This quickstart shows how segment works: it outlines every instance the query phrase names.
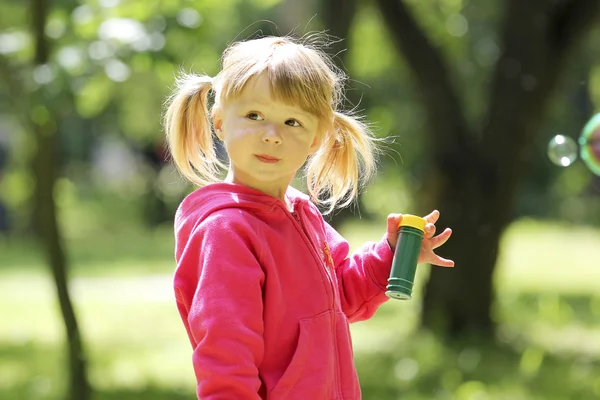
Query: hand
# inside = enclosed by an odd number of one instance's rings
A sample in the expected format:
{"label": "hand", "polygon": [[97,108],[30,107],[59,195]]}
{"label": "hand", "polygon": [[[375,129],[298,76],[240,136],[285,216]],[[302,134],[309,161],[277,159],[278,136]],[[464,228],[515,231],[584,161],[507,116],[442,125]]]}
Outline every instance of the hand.
{"label": "hand", "polygon": [[[448,240],[452,233],[452,229],[446,228],[439,236],[434,236],[436,229],[435,225],[440,215],[439,210],[435,210],[425,217],[426,221],[425,231],[418,259],[418,263],[431,263],[429,264],[445,267],[454,267],[454,261],[443,258],[434,253],[435,249],[441,246]],[[389,214],[387,218],[387,227],[386,238],[393,252],[394,251],[398,240],[398,227],[402,218],[402,214]]]}

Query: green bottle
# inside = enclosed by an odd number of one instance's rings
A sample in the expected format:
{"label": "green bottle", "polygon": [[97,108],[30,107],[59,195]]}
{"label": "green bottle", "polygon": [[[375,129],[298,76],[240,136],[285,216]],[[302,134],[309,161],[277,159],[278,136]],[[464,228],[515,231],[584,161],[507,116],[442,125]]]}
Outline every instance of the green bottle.
{"label": "green bottle", "polygon": [[411,299],[413,285],[422,241],[425,229],[426,219],[417,216],[405,214],[402,217],[399,227],[398,239],[393,260],[387,287],[386,295],[391,298],[402,300],[406,300]]}

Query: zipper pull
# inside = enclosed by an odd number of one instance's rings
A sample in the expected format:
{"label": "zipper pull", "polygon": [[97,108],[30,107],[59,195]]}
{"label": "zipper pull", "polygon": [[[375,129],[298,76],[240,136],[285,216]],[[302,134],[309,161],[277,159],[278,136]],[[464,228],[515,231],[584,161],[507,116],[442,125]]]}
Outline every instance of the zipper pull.
{"label": "zipper pull", "polygon": [[291,213],[292,215],[299,224],[301,224],[300,218],[298,214],[297,215],[297,211],[294,211]]}

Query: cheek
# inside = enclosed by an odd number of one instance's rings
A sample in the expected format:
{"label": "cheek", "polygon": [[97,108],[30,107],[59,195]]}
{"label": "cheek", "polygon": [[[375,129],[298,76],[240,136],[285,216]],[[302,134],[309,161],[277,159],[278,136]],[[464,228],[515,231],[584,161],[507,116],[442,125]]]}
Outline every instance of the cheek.
{"label": "cheek", "polygon": [[289,148],[294,150],[298,152],[299,156],[304,152],[309,150],[311,143],[308,139],[309,138],[297,138],[299,139],[292,140],[288,140]]}
{"label": "cheek", "polygon": [[297,146],[311,146],[312,142],[313,135],[309,132],[303,131],[305,132],[293,131],[293,130],[286,133],[287,140],[293,142]]}
{"label": "cheek", "polygon": [[226,137],[228,137],[230,141],[245,141],[249,140],[255,132],[254,128],[241,125],[237,125],[232,129],[228,130]]}

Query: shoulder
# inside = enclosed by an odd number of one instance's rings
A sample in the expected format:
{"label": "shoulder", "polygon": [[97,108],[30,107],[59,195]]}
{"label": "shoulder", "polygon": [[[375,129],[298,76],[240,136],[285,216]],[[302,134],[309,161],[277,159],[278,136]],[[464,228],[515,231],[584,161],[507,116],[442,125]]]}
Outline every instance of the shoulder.
{"label": "shoulder", "polygon": [[218,210],[212,212],[199,222],[191,233],[191,239],[203,243],[210,243],[221,246],[233,245],[246,247],[256,249],[262,248],[263,235],[260,220],[255,214],[248,210],[236,208],[227,208]]}
{"label": "shoulder", "polygon": [[231,207],[213,211],[204,217],[197,225],[198,229],[212,231],[225,231],[230,234],[234,234],[248,231],[249,230],[255,230],[257,217],[255,214],[245,209]]}
{"label": "shoulder", "polygon": [[210,257],[210,255],[217,255],[221,258],[226,257],[238,258],[243,254],[250,253],[257,256],[261,253],[262,245],[261,235],[253,218],[252,214],[244,210],[232,208],[228,208],[212,212],[196,224],[187,238],[181,238],[181,243],[188,247],[192,247],[198,250],[206,257]]}

